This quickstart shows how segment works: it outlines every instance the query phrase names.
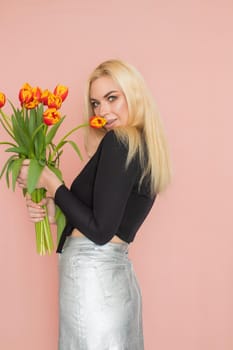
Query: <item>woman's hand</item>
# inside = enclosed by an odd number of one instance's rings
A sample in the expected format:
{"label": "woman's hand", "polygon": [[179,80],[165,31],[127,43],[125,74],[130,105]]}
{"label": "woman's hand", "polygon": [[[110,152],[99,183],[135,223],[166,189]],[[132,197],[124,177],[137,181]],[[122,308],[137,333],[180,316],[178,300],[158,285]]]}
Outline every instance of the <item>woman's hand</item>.
{"label": "woman's hand", "polygon": [[[17,178],[17,180],[19,187],[24,188],[28,187],[27,186],[28,171],[30,163],[30,159],[25,159],[22,164],[19,174]],[[36,188],[45,188],[42,182],[42,173],[38,181]],[[43,174],[43,171],[42,172]]]}
{"label": "woman's hand", "polygon": [[27,186],[28,169],[29,167],[30,161],[29,159],[25,159],[22,164],[19,174],[17,178],[17,182],[19,186],[19,187],[24,188],[28,187]]}
{"label": "woman's hand", "polygon": [[49,222],[52,224],[56,223],[55,218],[55,206],[54,201],[51,197],[47,197],[43,199],[38,203],[33,202],[30,195],[26,193],[26,204],[28,211],[30,221],[35,223],[43,220],[46,215],[46,209],[42,207],[47,205],[47,211]]}
{"label": "woman's hand", "polygon": [[[44,188],[48,191],[50,196],[53,198],[57,189],[62,183],[62,181],[58,179],[58,178],[46,165],[42,171],[42,172],[37,184],[37,188]],[[26,188],[27,186],[28,169],[29,167],[30,161],[31,160],[27,159],[23,161],[22,166],[17,179],[18,185],[22,188]]]}

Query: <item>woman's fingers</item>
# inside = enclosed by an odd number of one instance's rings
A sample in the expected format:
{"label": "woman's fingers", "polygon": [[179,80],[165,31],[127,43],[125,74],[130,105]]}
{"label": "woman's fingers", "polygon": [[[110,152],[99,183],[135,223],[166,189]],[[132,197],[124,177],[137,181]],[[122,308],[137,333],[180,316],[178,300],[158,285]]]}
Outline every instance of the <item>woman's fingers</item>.
{"label": "woman's fingers", "polygon": [[19,174],[17,178],[18,185],[22,188],[25,188],[27,184],[28,168],[30,162],[31,161],[26,159],[26,160],[23,161]]}
{"label": "woman's fingers", "polygon": [[30,220],[30,221],[34,222],[38,222],[44,219],[45,215],[46,215],[46,211],[43,207],[43,205],[46,205],[47,201],[47,199],[45,198],[43,199],[38,203],[33,202],[31,198],[30,194],[26,194],[26,204]]}
{"label": "woman's fingers", "polygon": [[32,206],[28,206],[28,211],[29,217],[31,221],[36,222],[43,220],[46,214],[46,212],[43,208],[39,207],[40,208],[36,207],[36,208]]}
{"label": "woman's fingers", "polygon": [[30,159],[25,159],[24,161],[23,159],[22,165],[24,165],[28,166],[30,163]]}

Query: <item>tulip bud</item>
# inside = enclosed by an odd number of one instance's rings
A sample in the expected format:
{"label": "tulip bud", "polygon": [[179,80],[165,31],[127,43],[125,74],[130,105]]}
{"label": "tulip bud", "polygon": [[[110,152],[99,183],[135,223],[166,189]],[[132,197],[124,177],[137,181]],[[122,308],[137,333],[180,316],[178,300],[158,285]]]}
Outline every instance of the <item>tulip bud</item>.
{"label": "tulip bud", "polygon": [[105,118],[98,116],[94,116],[90,118],[89,121],[90,126],[97,129],[100,128],[102,128],[106,123],[107,122]]}
{"label": "tulip bud", "polygon": [[50,108],[46,110],[43,114],[43,120],[46,125],[53,125],[57,123],[57,121],[58,123],[61,117],[59,112],[54,108]]}
{"label": "tulip bud", "polygon": [[54,108],[59,109],[61,106],[62,102],[62,98],[60,96],[50,93],[48,96],[47,104],[49,108]]}
{"label": "tulip bud", "polygon": [[68,94],[68,88],[62,85],[57,85],[55,89],[54,90],[54,95],[60,96],[62,100],[62,102],[65,100]]}
{"label": "tulip bud", "polygon": [[1,92],[0,93],[0,108],[1,108],[5,105],[6,99],[5,95]]}

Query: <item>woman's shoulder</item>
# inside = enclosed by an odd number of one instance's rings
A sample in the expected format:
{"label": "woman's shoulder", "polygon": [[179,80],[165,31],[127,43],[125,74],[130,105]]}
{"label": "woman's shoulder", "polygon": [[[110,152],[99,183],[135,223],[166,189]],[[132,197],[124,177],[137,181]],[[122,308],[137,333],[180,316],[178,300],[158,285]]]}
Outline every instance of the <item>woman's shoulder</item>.
{"label": "woman's shoulder", "polygon": [[128,147],[126,143],[121,140],[116,134],[114,131],[115,130],[111,130],[107,132],[106,133],[100,142],[100,146],[101,148],[103,147],[106,149],[112,149],[124,151],[128,151]]}

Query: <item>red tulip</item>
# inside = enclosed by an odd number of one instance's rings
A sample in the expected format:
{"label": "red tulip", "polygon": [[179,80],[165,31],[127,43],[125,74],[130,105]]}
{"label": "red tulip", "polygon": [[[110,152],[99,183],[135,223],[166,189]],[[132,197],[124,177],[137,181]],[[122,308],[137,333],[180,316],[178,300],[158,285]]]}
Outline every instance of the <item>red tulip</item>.
{"label": "red tulip", "polygon": [[32,88],[32,92],[33,98],[39,101],[39,103],[41,98],[42,92],[41,88],[37,87],[33,87],[35,88]]}
{"label": "red tulip", "polygon": [[2,108],[5,104],[6,100],[6,96],[1,92],[0,93],[0,108]]}
{"label": "red tulip", "polygon": [[32,89],[26,89],[22,88],[21,90],[20,88],[19,95],[19,99],[21,103],[21,105],[25,105],[23,104],[28,103],[32,101],[33,100],[33,96]]}
{"label": "red tulip", "polygon": [[98,116],[94,116],[90,118],[89,121],[90,126],[94,128],[102,128],[106,123],[107,122],[105,118]]}
{"label": "red tulip", "polygon": [[50,108],[46,110],[43,114],[43,120],[46,125],[53,125],[57,123],[57,121],[58,123],[61,117],[59,112],[54,108]]}
{"label": "red tulip", "polygon": [[62,100],[62,102],[64,101],[68,94],[68,88],[65,86],[61,85],[57,85],[55,89],[54,90],[54,95],[60,96]]}
{"label": "red tulip", "polygon": [[50,108],[54,108],[59,109],[61,106],[62,102],[62,98],[58,95],[57,95],[50,93],[49,95],[48,93],[47,106]]}
{"label": "red tulip", "polygon": [[39,102],[38,100],[34,98],[34,99],[29,102],[24,104],[24,107],[27,109],[33,109],[38,106]]}
{"label": "red tulip", "polygon": [[40,97],[40,102],[47,106],[48,104],[48,97],[50,93],[51,95],[51,92],[47,89],[43,91]]}

